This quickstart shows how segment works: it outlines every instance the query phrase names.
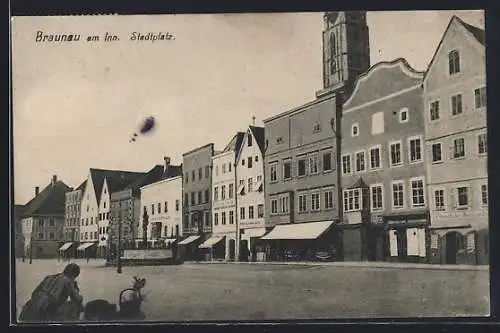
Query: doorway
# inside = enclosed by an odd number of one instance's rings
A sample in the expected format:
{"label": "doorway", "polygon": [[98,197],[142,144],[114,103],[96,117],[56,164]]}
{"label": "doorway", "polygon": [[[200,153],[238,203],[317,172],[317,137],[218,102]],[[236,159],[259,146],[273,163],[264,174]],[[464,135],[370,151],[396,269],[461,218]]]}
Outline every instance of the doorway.
{"label": "doorway", "polygon": [[230,239],[229,242],[229,258],[230,260],[234,260],[235,258],[235,247],[236,249],[235,243],[236,243],[234,239]]}
{"label": "doorway", "polygon": [[446,234],[446,250],[445,248],[446,256],[446,264],[457,264],[457,254],[459,250],[463,249],[464,241],[463,236],[459,233],[455,231],[451,232]]}

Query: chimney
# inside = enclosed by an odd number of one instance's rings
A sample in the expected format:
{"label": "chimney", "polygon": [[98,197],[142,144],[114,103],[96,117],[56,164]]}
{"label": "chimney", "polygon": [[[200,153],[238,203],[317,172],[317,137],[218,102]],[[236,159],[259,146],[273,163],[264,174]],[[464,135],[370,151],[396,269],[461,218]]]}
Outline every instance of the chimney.
{"label": "chimney", "polygon": [[52,178],[51,183],[53,187],[57,181],[57,175],[53,175]]}
{"label": "chimney", "polygon": [[167,175],[168,175],[168,173],[170,165],[171,160],[170,157],[165,156],[164,159],[164,174]]}
{"label": "chimney", "polygon": [[35,188],[35,197],[38,196],[39,192],[39,188],[40,189],[37,185]]}

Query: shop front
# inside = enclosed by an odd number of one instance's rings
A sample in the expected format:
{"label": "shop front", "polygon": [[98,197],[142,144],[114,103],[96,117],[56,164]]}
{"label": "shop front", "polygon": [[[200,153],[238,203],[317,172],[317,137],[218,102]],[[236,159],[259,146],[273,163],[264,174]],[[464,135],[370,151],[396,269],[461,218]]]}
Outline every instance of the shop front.
{"label": "shop front", "polygon": [[242,229],[240,233],[241,237],[240,260],[245,261],[249,261],[253,262],[260,261],[265,261],[265,243],[260,238],[266,234],[272,228],[258,227],[256,228],[248,228]]}
{"label": "shop front", "polygon": [[332,261],[337,259],[337,253],[335,244],[333,242],[335,231],[332,229],[333,221],[322,221],[320,222],[309,222],[301,223],[281,224],[274,227],[268,234],[264,235],[261,239],[264,243],[263,248],[265,248],[265,260],[270,261]]}
{"label": "shop front", "polygon": [[198,246],[202,259],[206,261],[223,261],[225,258],[225,235],[213,235]]}
{"label": "shop front", "polygon": [[382,224],[372,224],[370,230],[370,241],[371,257],[378,260],[397,262],[419,262],[421,263],[428,262],[430,257],[430,250],[429,215],[427,212],[412,214],[388,215],[382,216]]}
{"label": "shop front", "polygon": [[200,256],[199,245],[205,240],[199,235],[190,235],[178,243],[178,254],[180,259],[186,261],[200,260]]}

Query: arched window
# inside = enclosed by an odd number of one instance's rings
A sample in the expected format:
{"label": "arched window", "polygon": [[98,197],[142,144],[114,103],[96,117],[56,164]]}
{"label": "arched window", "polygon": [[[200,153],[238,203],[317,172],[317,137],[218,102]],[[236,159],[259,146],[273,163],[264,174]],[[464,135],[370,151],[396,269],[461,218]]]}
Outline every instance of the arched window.
{"label": "arched window", "polygon": [[460,71],[460,60],[459,51],[457,50],[451,50],[448,55],[449,68],[449,72],[450,76],[452,74],[459,73]]}

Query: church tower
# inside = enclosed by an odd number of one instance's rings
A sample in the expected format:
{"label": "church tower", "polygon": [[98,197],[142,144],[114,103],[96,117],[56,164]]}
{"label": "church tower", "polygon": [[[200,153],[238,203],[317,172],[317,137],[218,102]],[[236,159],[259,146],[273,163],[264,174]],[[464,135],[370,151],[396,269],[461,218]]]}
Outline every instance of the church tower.
{"label": "church tower", "polygon": [[323,42],[323,90],[317,92],[317,97],[319,97],[340,89],[349,92],[357,76],[369,69],[370,65],[369,36],[369,30],[366,21],[366,12],[325,12],[324,17]]}

